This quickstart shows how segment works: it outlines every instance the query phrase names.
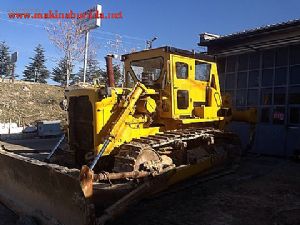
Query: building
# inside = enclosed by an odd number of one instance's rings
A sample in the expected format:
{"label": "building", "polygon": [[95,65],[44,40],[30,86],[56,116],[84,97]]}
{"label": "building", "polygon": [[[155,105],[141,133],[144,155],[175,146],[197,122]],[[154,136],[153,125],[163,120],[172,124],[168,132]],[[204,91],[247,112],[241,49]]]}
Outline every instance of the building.
{"label": "building", "polygon": [[[220,77],[221,89],[232,96],[233,104],[236,108],[243,109],[251,107],[256,107],[258,111],[258,118],[259,122],[256,129],[256,135],[254,145],[252,150],[258,153],[282,156],[288,156],[292,155],[295,149],[300,149],[300,19],[267,26],[232,34],[224,36],[220,36],[206,33],[200,35],[200,46],[206,46],[208,54],[215,55],[217,59]],[[247,135],[248,129],[246,124],[238,123],[233,123],[232,128],[240,134],[244,144],[248,138]]]}

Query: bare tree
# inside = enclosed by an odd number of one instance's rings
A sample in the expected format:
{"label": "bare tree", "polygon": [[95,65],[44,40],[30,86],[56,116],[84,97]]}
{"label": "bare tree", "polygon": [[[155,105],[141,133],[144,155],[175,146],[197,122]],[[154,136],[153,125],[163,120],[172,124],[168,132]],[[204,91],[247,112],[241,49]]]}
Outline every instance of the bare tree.
{"label": "bare tree", "polygon": [[122,62],[121,64],[120,58],[121,60],[121,55],[129,52],[129,51],[124,45],[123,38],[121,35],[117,34],[116,34],[113,40],[111,40],[106,43],[107,53],[109,54],[113,54],[118,56],[117,60],[114,60],[113,71],[114,69],[115,81],[117,86],[121,86],[124,80],[123,74],[124,70],[124,66]]}
{"label": "bare tree", "polygon": [[63,52],[65,57],[67,61],[66,73],[66,86],[68,86],[70,77],[71,69],[74,61],[79,61],[83,58],[84,44],[83,36],[82,34],[76,20],[71,20],[60,20],[55,24],[50,24],[46,29],[48,33],[50,39],[59,50]]}

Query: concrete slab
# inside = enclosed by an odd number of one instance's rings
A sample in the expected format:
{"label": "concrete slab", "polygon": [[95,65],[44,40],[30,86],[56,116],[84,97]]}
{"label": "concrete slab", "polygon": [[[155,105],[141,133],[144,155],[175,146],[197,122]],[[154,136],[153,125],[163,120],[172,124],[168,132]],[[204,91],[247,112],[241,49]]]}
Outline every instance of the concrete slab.
{"label": "concrete slab", "polygon": [[59,138],[50,138],[44,139],[37,138],[33,139],[13,140],[0,141],[0,146],[4,146],[5,150],[10,151],[17,153],[30,153],[49,152],[54,147],[57,142],[58,142]]}

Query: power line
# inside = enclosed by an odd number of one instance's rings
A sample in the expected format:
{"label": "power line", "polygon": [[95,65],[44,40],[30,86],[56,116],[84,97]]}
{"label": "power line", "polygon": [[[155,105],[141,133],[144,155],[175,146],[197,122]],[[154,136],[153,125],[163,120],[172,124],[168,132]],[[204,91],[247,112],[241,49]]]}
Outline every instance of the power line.
{"label": "power line", "polygon": [[[37,28],[42,28],[44,31],[46,28],[50,28],[47,26],[43,26],[35,24],[30,23],[26,23],[19,21],[12,20],[6,19],[0,17],[0,20],[6,21],[12,23],[18,23],[16,24],[31,26]],[[110,41],[115,41],[115,39],[106,38],[93,35],[94,38],[99,39]],[[135,42],[123,41],[123,40],[120,42],[124,43],[136,45],[136,43]],[[119,35],[122,37],[124,36]],[[95,32],[98,33],[100,32]],[[114,34],[116,34],[115,32]],[[142,40],[141,38],[140,40]]]}
{"label": "power line", "polygon": [[[119,44],[120,46],[120,50],[123,52],[129,52],[130,50],[125,49],[124,44],[129,48],[134,49],[132,48],[139,49],[143,48],[142,45],[135,43],[137,42],[126,41],[120,40]],[[50,27],[45,25],[45,26],[40,25],[26,22],[19,21],[11,19],[5,19],[0,17],[0,20],[6,21],[6,22],[18,24],[23,25],[31,26],[36,28],[45,30]],[[144,41],[146,40],[138,37],[137,37],[125,35],[117,33],[96,30],[92,33],[97,33],[99,34],[119,36],[122,38],[124,38],[139,41]],[[107,38],[94,35],[91,37],[98,39],[107,41],[105,48],[113,48],[113,46],[106,46],[110,44],[113,45],[113,44],[117,45],[117,39]],[[53,56],[48,56],[49,60],[49,61],[56,62],[58,59],[58,57],[51,55]],[[0,11],[0,14],[6,14],[7,16],[7,12]],[[53,25],[55,24],[48,21],[47,22],[48,24]],[[23,52],[29,53],[29,51],[21,50]],[[42,19],[38,19],[38,21],[42,21]],[[100,61],[103,62],[105,61]]]}
{"label": "power line", "polygon": [[133,39],[135,40],[146,41],[146,38],[137,37],[133,36],[128,36],[130,35],[116,33],[104,31],[102,30],[96,30],[95,33],[99,33],[107,35],[118,35],[124,38]]}
{"label": "power line", "polygon": [[[92,35],[90,36],[96,39],[104,40],[116,42],[116,39],[113,39],[101,37],[94,35]],[[136,46],[136,42],[132,42],[120,40],[120,43],[135,44]]]}
{"label": "power line", "polygon": [[[118,35],[124,38],[131,39],[135,40],[146,41],[146,38],[137,37],[135,36],[131,36],[126,34],[122,34],[118,33],[105,31],[101,30],[96,30],[93,32],[106,35]],[[34,26],[40,26],[38,25],[28,23],[24,23],[19,21],[11,20],[13,19],[7,20],[9,19],[0,18],[2,20],[10,22],[15,22],[21,24],[26,24],[26,25],[28,24]],[[8,15],[9,12],[0,11],[0,14],[3,14]],[[37,20],[41,21],[43,19],[34,19]],[[52,24],[53,26],[53,23],[49,23]]]}
{"label": "power line", "polygon": [[33,26],[37,28],[41,28],[45,29],[47,27],[35,24],[20,22],[22,21],[17,21],[6,19],[0,17],[0,20],[6,21],[11,23],[15,23],[23,25]]}

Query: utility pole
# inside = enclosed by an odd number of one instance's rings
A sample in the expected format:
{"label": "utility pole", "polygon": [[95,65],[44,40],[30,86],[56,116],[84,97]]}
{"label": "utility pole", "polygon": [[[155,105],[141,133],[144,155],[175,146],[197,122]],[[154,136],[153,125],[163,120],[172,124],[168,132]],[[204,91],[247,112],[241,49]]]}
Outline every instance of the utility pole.
{"label": "utility pole", "polygon": [[83,76],[83,82],[85,85],[86,79],[86,75],[87,65],[88,49],[89,34],[89,30],[86,30],[85,35],[85,48],[84,61]]}
{"label": "utility pole", "polygon": [[70,82],[70,78],[71,66],[71,57],[70,50],[67,54],[66,64],[67,62],[66,69],[67,70],[66,73],[67,73],[66,76],[66,87],[68,87]]}
{"label": "utility pole", "polygon": [[0,68],[1,68],[0,75],[3,82],[4,79],[4,71],[3,64],[4,63],[0,62],[2,65]]}
{"label": "utility pole", "polygon": [[13,62],[12,67],[12,71],[11,72],[12,74],[11,75],[12,83],[14,83],[15,77],[14,73],[15,71],[15,65]]}
{"label": "utility pole", "polygon": [[34,76],[35,74],[35,78],[34,82],[36,83],[37,81],[37,68],[34,68],[34,74],[35,72]]}
{"label": "utility pole", "polygon": [[14,83],[15,77],[15,63],[17,62],[18,56],[18,52],[14,52],[11,56],[11,60],[10,61],[12,68],[11,67],[12,72],[11,70],[11,75],[12,83]]}
{"label": "utility pole", "polygon": [[[84,59],[83,78],[83,83],[87,82],[86,81],[87,60],[88,54],[88,47],[89,35],[89,31],[98,27],[100,27],[101,23],[100,17],[96,16],[95,16],[91,18],[79,19],[77,24],[80,28],[81,33],[82,32],[85,32],[85,50]],[[87,15],[96,14],[94,13],[100,14],[102,11],[102,6],[100,5],[95,5],[97,6],[93,8],[83,13],[83,14]]]}

